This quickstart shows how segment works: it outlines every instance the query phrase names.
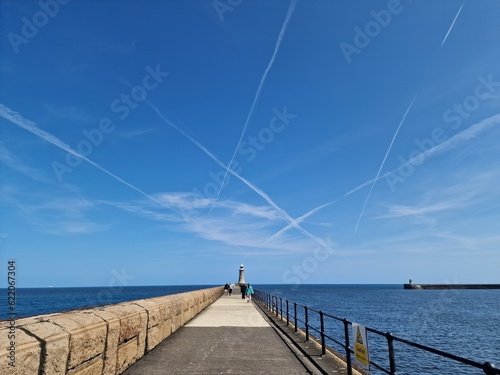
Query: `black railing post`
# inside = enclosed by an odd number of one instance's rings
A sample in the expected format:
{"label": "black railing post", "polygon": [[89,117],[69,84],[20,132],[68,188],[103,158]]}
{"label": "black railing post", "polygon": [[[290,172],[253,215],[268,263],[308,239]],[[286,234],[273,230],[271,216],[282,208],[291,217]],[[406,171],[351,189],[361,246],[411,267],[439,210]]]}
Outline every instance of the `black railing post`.
{"label": "black railing post", "polygon": [[308,315],[308,310],[307,306],[304,306],[305,314],[305,325],[306,337],[305,342],[308,342],[309,340],[309,332]]}
{"label": "black railing post", "polygon": [[324,315],[322,311],[319,312],[320,318],[320,327],[321,341],[321,345],[322,349],[321,354],[323,357],[326,353],[325,339],[324,324]]}
{"label": "black railing post", "polygon": [[393,343],[393,337],[392,333],[388,332],[385,334],[386,340],[387,338],[389,357],[390,371],[390,375],[396,375],[396,368],[395,355]]}
{"label": "black railing post", "polygon": [[289,326],[289,302],[290,301],[286,300],[286,323],[287,321],[286,325]]}
{"label": "black railing post", "polygon": [[298,330],[297,312],[297,305],[294,301],[294,323],[295,329],[294,327],[294,332],[297,332]]}
{"label": "black railing post", "polygon": [[347,319],[343,319],[344,326],[345,340],[346,361],[347,367],[347,373],[348,375],[352,375],[352,370],[351,353],[350,349],[349,330],[349,322]]}
{"label": "black railing post", "polygon": [[484,362],[483,368],[482,368],[485,374],[489,375],[493,375],[497,374],[496,369],[496,368],[492,363],[486,362],[485,364]]}
{"label": "black railing post", "polygon": [[283,302],[281,296],[280,298],[280,319],[282,322],[283,318]]}
{"label": "black railing post", "polygon": [[276,317],[278,317],[279,313],[278,301],[278,297],[276,295],[276,303],[275,301],[276,307]]}

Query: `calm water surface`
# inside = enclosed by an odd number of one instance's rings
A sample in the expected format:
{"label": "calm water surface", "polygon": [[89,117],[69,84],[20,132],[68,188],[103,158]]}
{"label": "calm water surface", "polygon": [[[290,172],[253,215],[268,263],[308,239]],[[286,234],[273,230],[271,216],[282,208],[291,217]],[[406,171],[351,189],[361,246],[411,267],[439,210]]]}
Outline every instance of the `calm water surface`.
{"label": "calm water surface", "polygon": [[[258,285],[256,289],[277,295],[283,298],[338,317],[347,319],[384,332],[390,331],[396,336],[429,346],[482,363],[488,361],[500,366],[500,290],[404,290],[401,285],[302,285],[298,286],[268,285]],[[398,374],[452,375],[479,374],[485,373],[468,366],[464,366],[395,342],[397,369]],[[388,367],[386,340],[369,333],[370,353],[373,359]],[[339,341],[343,341],[343,324],[326,319],[327,328]],[[383,373],[372,369],[374,375]]]}
{"label": "calm water surface", "polygon": [[[146,298],[150,298],[212,287],[214,285],[190,285],[186,286],[138,286],[116,287],[95,287],[73,288],[17,288],[16,293],[17,298],[16,311],[18,318],[36,315],[65,311],[96,306],[99,306]],[[6,319],[8,315],[7,294],[7,289],[1,289],[1,293],[5,296],[5,303],[0,305],[0,320]]]}
{"label": "calm water surface", "polygon": [[[400,285],[255,285],[255,289],[274,294],[293,302],[385,332],[390,331],[396,336],[452,353],[482,363],[488,361],[500,365],[500,290],[405,290]],[[188,286],[167,286],[60,288],[17,288],[17,318],[70,310],[172,294],[211,287],[211,285],[192,285]],[[484,374],[481,370],[462,366],[450,361],[395,343],[398,375],[453,375]],[[388,367],[386,340],[369,333],[370,357],[384,366]],[[326,327],[329,334],[343,342],[343,324],[327,318]],[[7,290],[3,289],[2,293],[5,297],[5,303],[0,305],[0,320],[8,318]],[[382,372],[372,369],[372,374],[382,374]],[[301,308],[298,314],[304,314]],[[315,321],[312,315],[311,322]],[[334,344],[328,343],[337,349]]]}

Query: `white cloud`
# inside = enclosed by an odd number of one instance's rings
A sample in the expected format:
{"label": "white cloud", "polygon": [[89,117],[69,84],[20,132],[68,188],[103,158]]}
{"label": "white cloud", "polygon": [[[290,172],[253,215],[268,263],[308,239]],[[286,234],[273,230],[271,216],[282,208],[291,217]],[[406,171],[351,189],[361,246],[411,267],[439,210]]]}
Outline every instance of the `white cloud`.
{"label": "white cloud", "polygon": [[2,141],[0,141],[0,163],[2,163],[8,167],[19,172],[24,175],[32,179],[46,183],[51,181],[43,175],[44,174],[34,168],[30,167],[20,160],[15,156],[7,149]]}
{"label": "white cloud", "polygon": [[[313,241],[302,236],[286,237],[271,244],[265,243],[265,239],[273,232],[276,222],[283,220],[279,212],[268,206],[253,205],[233,200],[218,200],[218,210],[209,215],[212,199],[200,197],[193,193],[185,192],[166,192],[154,194],[155,199],[161,202],[164,207],[159,206],[145,200],[130,202],[120,202],[102,201],[101,203],[113,206],[131,213],[136,214],[161,223],[165,230],[185,233],[203,239],[222,244],[221,252],[227,251],[227,246],[234,247],[237,252],[244,248],[245,253],[249,251],[259,252],[278,251],[279,253],[306,252],[316,245]],[[179,211],[180,215],[172,214],[170,210]],[[169,212],[165,212],[165,207],[170,208]]]}
{"label": "white cloud", "polygon": [[120,133],[121,136],[126,139],[132,139],[138,137],[139,137],[152,131],[156,128],[154,127],[150,127],[146,128],[133,130],[125,130],[121,132]]}
{"label": "white cloud", "polygon": [[68,120],[72,122],[92,123],[97,122],[99,118],[88,113],[84,110],[75,106],[71,105],[67,106],[63,106],[45,103],[43,103],[43,106],[46,111],[53,119],[60,120]]}

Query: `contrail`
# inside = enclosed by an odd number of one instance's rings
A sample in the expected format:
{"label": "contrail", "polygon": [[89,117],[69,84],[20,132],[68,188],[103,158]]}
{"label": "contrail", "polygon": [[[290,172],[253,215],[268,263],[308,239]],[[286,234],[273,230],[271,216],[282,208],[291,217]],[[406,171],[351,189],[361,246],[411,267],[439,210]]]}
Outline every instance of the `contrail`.
{"label": "contrail", "polygon": [[188,139],[196,146],[200,149],[221,167],[227,170],[232,175],[241,181],[261,197],[272,207],[282,215],[280,216],[293,227],[300,231],[303,234],[317,243],[324,248],[330,250],[330,247],[323,241],[306,230],[296,223],[292,217],[283,209],[276,204],[266,193],[254,185],[249,181],[237,173],[228,166],[227,166],[205,147],[192,137],[186,133],[176,125],[163,115],[159,108],[146,98],[145,102],[156,112],[160,119],[164,121],[168,125],[172,127]]}
{"label": "contrail", "polygon": [[372,184],[362,210],[357,221],[354,232],[356,233],[360,222],[365,210],[373,189],[380,175],[381,171],[385,164],[385,162],[390,152],[401,127],[404,122],[407,115],[411,109],[420,91],[420,87],[415,94],[400,122],[393,137],[380,166],[377,174]]}
{"label": "contrail", "polygon": [[465,3],[465,1],[464,1],[458,11],[451,25],[448,30],[448,31],[445,36],[441,44],[441,48],[443,46],[447,39],[450,33],[453,28],[456,21],[459,16],[460,13]]}
{"label": "contrail", "polygon": [[[390,151],[394,142],[405,119],[421,89],[423,85],[421,85],[414,96],[403,117],[394,135],[390,145],[382,162],[376,177],[371,187],[367,197],[364,203],[363,208],[358,219],[356,224],[354,233],[358,233],[357,232],[358,227],[363,215],[372,192],[376,182],[379,178],[381,170],[383,167]],[[439,49],[443,46],[447,39],[464,5],[465,1],[464,1],[458,11],[439,48]],[[430,69],[430,63],[424,78],[425,79]]]}
{"label": "contrail", "polygon": [[[476,137],[481,133],[495,126],[500,125],[500,114],[496,114],[473,125],[443,142],[410,158],[406,163],[391,171],[387,172],[375,179],[368,180],[352,189],[336,200],[321,205],[309,211],[293,221],[295,224],[299,224],[308,217],[320,210],[334,204],[352,194],[360,190],[366,186],[374,183],[389,176],[398,171],[402,168],[414,164],[418,160],[420,165],[425,160],[444,151],[449,148]],[[267,243],[280,235],[292,227],[291,223],[273,235],[265,241]]]}
{"label": "contrail", "polygon": [[[346,193],[342,196],[333,201],[326,203],[315,208],[309,211],[303,215],[296,219],[291,223],[286,226],[266,240],[265,243],[269,242],[283,233],[289,229],[295,225],[293,224],[299,224],[307,218],[314,214],[322,209],[332,205],[336,203],[354,193],[360,190],[364,187],[368,185],[377,181],[376,179],[372,179],[365,182],[352,189]],[[378,177],[378,180],[382,179],[398,170],[396,168],[394,171],[388,172],[383,175]]]}
{"label": "contrail", "polygon": [[242,131],[236,147],[233,153],[231,160],[228,165],[224,175],[223,180],[216,197],[211,208],[210,213],[213,209],[219,197],[225,183],[229,169],[233,162],[243,139],[251,117],[254,111],[254,109],[259,98],[268,73],[271,68],[273,64],[277,54],[288,25],[288,23],[295,9],[298,0],[292,0],[289,7],[287,14],[276,43],[275,49],[272,56],[270,61],[262,77],[255,96],[250,110],[248,114]]}
{"label": "contrail", "polygon": [[0,116],[33,134],[51,144],[85,161],[113,178],[119,182],[138,192],[150,200],[164,207],[172,209],[153,197],[109,171],[95,162],[80,154],[55,136],[41,129],[33,122],[24,118],[18,113],[12,110],[6,106],[0,103]]}

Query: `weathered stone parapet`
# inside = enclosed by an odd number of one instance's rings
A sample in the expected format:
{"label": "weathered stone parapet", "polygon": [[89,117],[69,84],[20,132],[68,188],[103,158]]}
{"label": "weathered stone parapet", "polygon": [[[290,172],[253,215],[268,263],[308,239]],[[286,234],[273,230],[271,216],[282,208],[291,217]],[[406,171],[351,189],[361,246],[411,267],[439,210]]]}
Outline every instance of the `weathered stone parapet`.
{"label": "weathered stone parapet", "polygon": [[120,374],[221,296],[223,292],[223,286],[207,289],[93,308],[62,313],[36,316],[17,320],[15,334],[15,367],[9,366],[8,359],[12,348],[8,337],[10,321],[0,322],[0,374],[27,375],[57,375],[61,374],[82,375],[115,375]]}

